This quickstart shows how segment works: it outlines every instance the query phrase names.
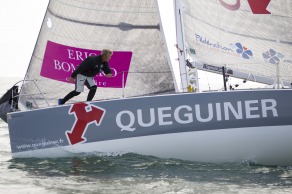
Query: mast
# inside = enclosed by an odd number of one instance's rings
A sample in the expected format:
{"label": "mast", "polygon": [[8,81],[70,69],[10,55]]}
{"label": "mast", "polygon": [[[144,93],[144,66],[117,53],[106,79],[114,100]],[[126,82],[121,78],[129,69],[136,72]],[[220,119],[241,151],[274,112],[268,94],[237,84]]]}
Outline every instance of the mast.
{"label": "mast", "polygon": [[181,0],[174,0],[175,11],[175,15],[176,31],[177,43],[176,47],[177,47],[178,58],[180,69],[181,83],[182,83],[181,87],[183,92],[198,92],[199,90],[199,86],[197,68],[189,63],[189,55],[188,51],[189,49],[187,45],[185,43],[184,30],[183,21],[183,17],[182,10],[183,12],[183,7],[181,3]]}
{"label": "mast", "polygon": [[176,41],[175,26],[174,5],[164,1],[165,0],[156,0],[157,9],[159,14],[158,14],[160,22],[159,21],[161,35],[165,45],[166,45],[166,55],[168,63],[169,66],[171,71],[174,83],[175,91],[178,92],[182,92],[181,89],[181,80],[179,70],[179,62],[178,62],[175,54],[177,49],[173,47],[173,45]]}
{"label": "mast", "polygon": [[181,13],[181,1],[179,0],[174,0],[175,14],[176,34],[177,42],[177,46],[176,44],[177,49],[179,64],[180,68],[181,86],[180,90],[183,92],[187,92],[188,84],[188,78],[186,66],[186,51],[185,42],[183,34],[182,14]]}

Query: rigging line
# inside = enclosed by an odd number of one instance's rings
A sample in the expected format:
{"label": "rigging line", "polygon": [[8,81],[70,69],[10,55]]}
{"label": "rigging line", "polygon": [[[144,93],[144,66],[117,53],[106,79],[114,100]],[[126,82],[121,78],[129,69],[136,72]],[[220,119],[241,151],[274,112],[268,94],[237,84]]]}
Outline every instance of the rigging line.
{"label": "rigging line", "polygon": [[122,22],[116,25],[112,24],[105,24],[90,22],[82,21],[74,19],[68,18],[58,15],[51,10],[49,8],[48,11],[49,13],[57,18],[74,23],[82,24],[87,25],[95,26],[108,27],[115,27],[120,29],[121,30],[126,31],[134,29],[155,29],[160,30],[159,24],[155,25],[133,25],[128,23]]}
{"label": "rigging line", "polygon": [[[277,42],[273,39],[263,38],[249,35],[245,34],[238,33],[236,32],[228,31],[226,30],[211,24],[200,19],[192,15],[190,15],[191,18],[195,20],[199,21],[207,25],[220,30],[221,31],[223,31],[227,33],[240,36],[245,37],[256,39],[267,41],[273,42]],[[287,44],[292,45],[292,42],[286,41],[284,41],[280,40],[279,43]]]}
{"label": "rigging line", "polygon": [[[30,67],[32,63],[33,56],[36,50],[37,45],[37,41],[34,46],[33,54],[32,55],[30,59],[29,64],[26,71],[24,78],[25,79],[27,78],[29,71]],[[46,14],[47,16],[48,9],[47,9],[45,13],[43,17],[42,25],[40,26],[43,26],[45,22]],[[41,34],[42,28],[40,28],[37,38],[38,41],[39,39]],[[20,89],[19,93],[22,93],[22,86],[24,85],[22,85]],[[50,2],[52,1],[49,1],[47,7],[48,8],[50,6]],[[23,82],[22,84],[24,84],[24,80]]]}

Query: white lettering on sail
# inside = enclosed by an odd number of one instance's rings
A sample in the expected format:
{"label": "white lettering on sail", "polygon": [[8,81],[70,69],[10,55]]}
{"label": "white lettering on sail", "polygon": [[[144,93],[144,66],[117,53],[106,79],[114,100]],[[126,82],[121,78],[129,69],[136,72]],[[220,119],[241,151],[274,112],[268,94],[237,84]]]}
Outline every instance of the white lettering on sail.
{"label": "white lettering on sail", "polygon": [[71,59],[81,61],[85,60],[88,56],[92,56],[97,55],[96,53],[92,53],[77,51],[76,49],[76,51],[71,49],[67,49],[68,53],[68,58]]}
{"label": "white lettering on sail", "polygon": [[76,59],[73,57],[73,53],[74,51],[70,49],[67,49],[68,53],[68,58],[71,59]]}
{"label": "white lettering on sail", "polygon": [[116,69],[114,68],[110,68],[112,73],[112,77],[116,77],[118,73]]}
{"label": "white lettering on sail", "polygon": [[54,69],[57,70],[61,70],[67,72],[73,72],[75,69],[74,64],[66,62],[61,62],[57,60],[54,60]]}
{"label": "white lettering on sail", "polygon": [[[82,61],[86,58],[82,58],[82,52],[78,51],[76,51],[76,60],[82,60]],[[86,52],[86,54],[87,54],[87,53]]]}
{"label": "white lettering on sail", "polygon": [[58,70],[62,70],[61,69],[60,61],[56,60],[54,60],[54,69]]}
{"label": "white lettering on sail", "polygon": [[[73,63],[64,62],[60,62],[59,60],[54,59],[54,69],[59,71],[72,72],[76,69]],[[116,77],[118,73],[116,69],[114,68],[110,68],[112,73],[112,77]],[[105,73],[103,72],[101,72],[96,75],[97,77],[101,77],[105,76]],[[104,85],[104,82],[103,84],[99,84],[99,86]]]}
{"label": "white lettering on sail", "polygon": [[[118,73],[116,69],[114,68],[110,68],[112,73],[112,77],[116,77]],[[96,75],[97,77],[101,77],[105,76],[105,74],[103,71],[101,72]]]}

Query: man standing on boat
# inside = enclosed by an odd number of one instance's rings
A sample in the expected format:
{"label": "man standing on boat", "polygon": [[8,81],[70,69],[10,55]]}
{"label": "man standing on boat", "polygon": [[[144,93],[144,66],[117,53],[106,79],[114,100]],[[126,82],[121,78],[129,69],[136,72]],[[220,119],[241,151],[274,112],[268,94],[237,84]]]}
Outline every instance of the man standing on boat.
{"label": "man standing on boat", "polygon": [[84,89],[84,84],[87,86],[90,91],[89,92],[87,97],[87,101],[91,101],[93,98],[96,92],[97,87],[94,78],[101,70],[105,73],[106,77],[111,78],[112,74],[108,62],[110,60],[113,53],[111,50],[107,49],[103,49],[101,53],[101,55],[95,56],[90,56],[85,59],[76,69],[72,74],[70,77],[70,82],[73,83],[75,78],[75,90],[72,91],[66,95],[63,99],[59,99],[58,102],[59,105],[65,104],[66,102],[75,96],[79,95]]}

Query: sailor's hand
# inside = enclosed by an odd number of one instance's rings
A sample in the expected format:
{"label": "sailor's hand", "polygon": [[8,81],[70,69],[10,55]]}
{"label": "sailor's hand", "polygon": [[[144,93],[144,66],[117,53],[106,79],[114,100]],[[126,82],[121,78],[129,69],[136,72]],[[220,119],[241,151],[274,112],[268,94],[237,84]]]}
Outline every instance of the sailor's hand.
{"label": "sailor's hand", "polygon": [[74,83],[74,78],[70,77],[70,81],[69,79],[70,83]]}
{"label": "sailor's hand", "polygon": [[111,78],[112,76],[112,74],[106,74],[107,79],[108,78]]}

